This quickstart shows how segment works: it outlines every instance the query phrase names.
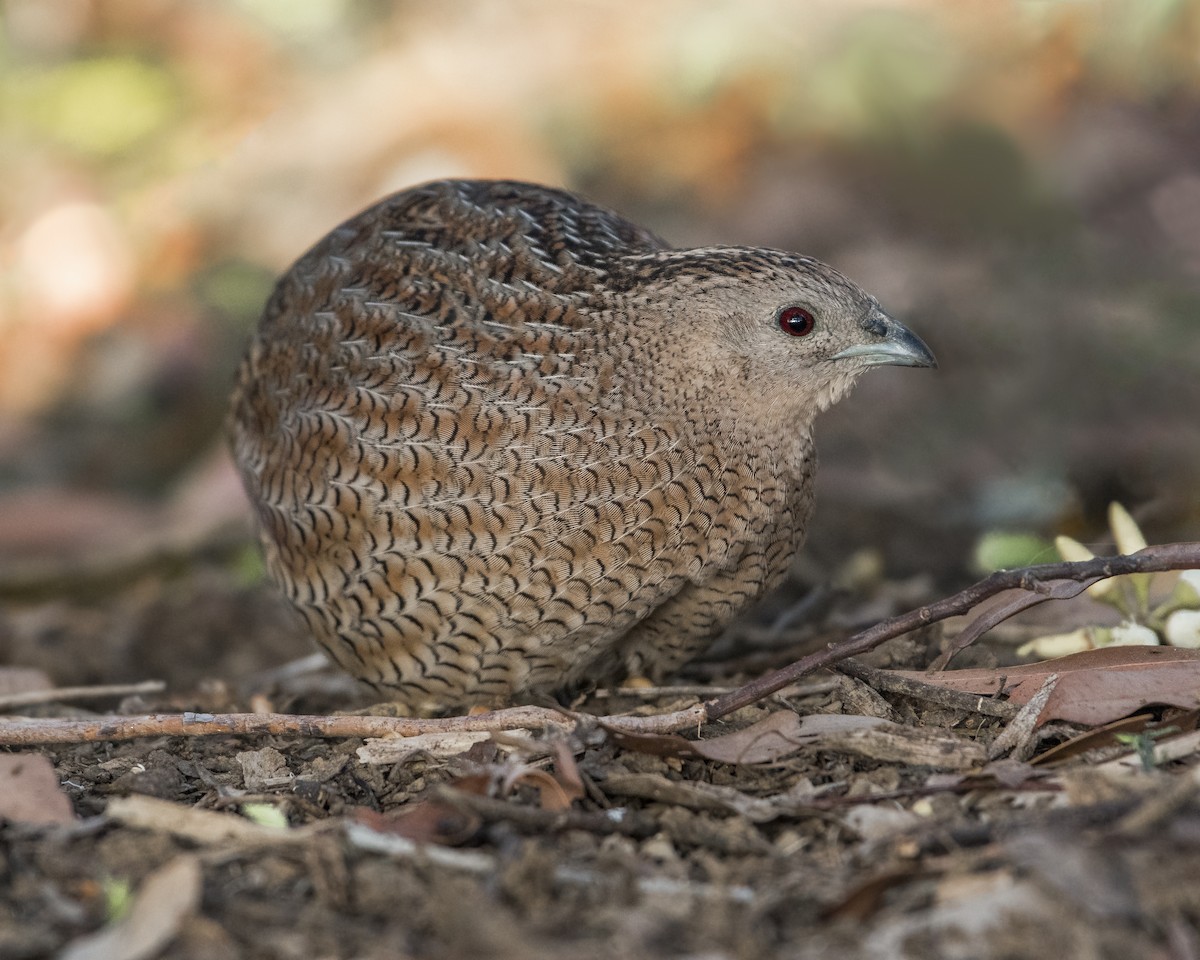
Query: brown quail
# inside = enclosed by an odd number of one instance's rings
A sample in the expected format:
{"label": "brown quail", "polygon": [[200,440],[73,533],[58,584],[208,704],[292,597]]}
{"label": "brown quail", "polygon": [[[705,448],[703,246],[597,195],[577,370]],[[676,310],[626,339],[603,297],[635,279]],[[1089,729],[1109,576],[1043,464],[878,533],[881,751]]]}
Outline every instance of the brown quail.
{"label": "brown quail", "polygon": [[673,249],[651,233],[568,192],[518,182],[442,181],[394,194],[334,230],[290,268],[273,293],[239,378],[232,413],[233,449],[257,513],[268,569],[337,663],[413,712],[519,699],[635,675],[659,678],[699,652],[739,611],[781,581],[803,540],[813,503],[813,420],[873,365],[935,366],[930,349],[853,283],[819,261],[778,250],[735,247]]}

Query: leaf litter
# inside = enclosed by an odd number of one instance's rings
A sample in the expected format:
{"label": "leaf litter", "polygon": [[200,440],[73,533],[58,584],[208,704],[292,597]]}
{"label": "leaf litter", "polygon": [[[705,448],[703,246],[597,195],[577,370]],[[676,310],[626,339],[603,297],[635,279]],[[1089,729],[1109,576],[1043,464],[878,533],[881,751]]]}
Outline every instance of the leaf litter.
{"label": "leaf litter", "polygon": [[[1166,928],[1182,910],[1200,909],[1176,864],[1200,853],[1200,811],[1178,770],[1195,762],[1194,650],[1110,647],[1044,663],[926,673],[939,638],[932,632],[924,640],[863,657],[863,670],[785,691],[685,735],[633,733],[592,723],[358,741],[271,735],[67,744],[9,755],[42,761],[73,816],[58,826],[33,828],[12,820],[0,829],[11,869],[0,918],[2,955],[36,957],[48,945],[175,956],[481,956],[584,956],[919,956],[903,944],[970,937],[980,956],[1035,956],[1060,930],[1087,925],[1134,951],[1154,917]],[[162,923],[108,917],[105,892],[118,877],[138,902],[156,903],[159,869],[193,862],[203,891],[154,908]],[[264,687],[231,694],[228,687],[171,695],[173,709],[228,709],[241,696],[273,711],[281,690]],[[664,688],[658,698],[608,691],[597,712],[674,708],[696,695]],[[320,712],[320,687],[309,685],[285,705],[297,713]],[[1134,887],[1095,875],[1096,852]],[[40,921],[30,924],[26,904],[37,904]]]}

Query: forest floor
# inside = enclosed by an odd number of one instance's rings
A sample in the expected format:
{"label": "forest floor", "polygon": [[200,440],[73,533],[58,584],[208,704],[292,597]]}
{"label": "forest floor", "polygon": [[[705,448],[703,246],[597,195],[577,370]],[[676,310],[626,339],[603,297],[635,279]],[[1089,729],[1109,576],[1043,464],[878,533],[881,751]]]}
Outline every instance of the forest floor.
{"label": "forest floor", "polygon": [[[628,738],[592,722],[418,741],[419,747],[297,735],[169,736],[69,742],[0,754],[0,957],[229,957],[964,957],[1197,957],[1200,790],[1193,746],[1196,712],[1155,706],[1117,724],[1054,721],[1016,736],[1017,698],[982,696],[938,703],[932,683],[896,693],[893,668],[924,669],[943,646],[941,625],[892,641],[857,662],[884,671],[823,672],[682,737]],[[249,711],[324,714],[363,706],[371,700],[330,669],[279,669],[312,650],[270,587],[247,568],[245,541],[195,554],[169,577],[163,563],[98,601],[49,599],[10,608],[5,628],[10,696],[57,684],[158,678],[166,690],[123,697],[8,707],[8,714],[52,718]],[[573,706],[582,713],[646,715],[684,708],[890,615],[937,599],[928,577],[899,582],[844,571],[837,586],[795,583],[664,690],[600,691]],[[1046,605],[1040,622],[1002,628],[960,659],[1003,680],[1017,641],[1081,621],[1089,600]]]}

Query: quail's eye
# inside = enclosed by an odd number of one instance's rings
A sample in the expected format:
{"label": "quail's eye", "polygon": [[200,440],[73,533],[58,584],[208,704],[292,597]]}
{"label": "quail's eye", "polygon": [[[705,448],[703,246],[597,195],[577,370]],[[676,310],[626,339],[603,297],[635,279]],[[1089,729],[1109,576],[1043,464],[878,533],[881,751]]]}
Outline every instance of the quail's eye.
{"label": "quail's eye", "polygon": [[787,307],[780,311],[778,318],[779,325],[783,332],[796,337],[804,337],[813,332],[816,324],[813,314],[805,308],[793,306]]}

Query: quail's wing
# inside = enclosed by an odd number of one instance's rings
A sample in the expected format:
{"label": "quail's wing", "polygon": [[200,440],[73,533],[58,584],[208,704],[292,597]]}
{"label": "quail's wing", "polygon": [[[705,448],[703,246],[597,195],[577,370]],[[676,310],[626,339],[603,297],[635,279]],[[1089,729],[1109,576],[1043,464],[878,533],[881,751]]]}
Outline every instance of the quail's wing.
{"label": "quail's wing", "polygon": [[712,504],[720,501],[723,481],[714,451],[683,442],[677,425],[630,406],[621,382],[621,345],[607,340],[593,304],[615,257],[657,248],[661,241],[618,217],[566,195],[518,184],[449,183],[399,195],[334,231],[280,282],[243,373],[234,415],[235,446],[259,511],[269,564],[327,645],[351,672],[382,682],[413,685],[435,698],[450,691],[500,691],[554,681],[571,658],[593,654],[677,591],[714,550]]}

